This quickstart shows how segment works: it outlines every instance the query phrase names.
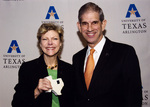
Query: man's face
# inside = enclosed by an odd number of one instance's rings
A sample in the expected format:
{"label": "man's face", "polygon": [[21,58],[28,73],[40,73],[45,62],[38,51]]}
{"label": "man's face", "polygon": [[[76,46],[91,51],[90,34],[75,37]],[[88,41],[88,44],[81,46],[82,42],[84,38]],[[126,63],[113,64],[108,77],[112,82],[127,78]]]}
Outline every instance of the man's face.
{"label": "man's face", "polygon": [[90,47],[92,48],[97,45],[102,38],[103,36],[102,32],[104,31],[106,23],[106,21],[105,19],[102,23],[99,19],[99,13],[92,11],[88,11],[84,13],[81,17],[81,18],[82,19],[80,24],[78,21],[77,25],[80,31]]}

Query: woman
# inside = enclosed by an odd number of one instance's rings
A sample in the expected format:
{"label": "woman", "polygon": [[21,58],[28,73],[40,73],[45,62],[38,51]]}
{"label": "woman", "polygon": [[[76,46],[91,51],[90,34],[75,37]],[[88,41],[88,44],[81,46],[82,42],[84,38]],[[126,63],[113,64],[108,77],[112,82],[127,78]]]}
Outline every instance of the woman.
{"label": "woman", "polygon": [[[59,54],[63,44],[63,31],[62,27],[49,23],[45,24],[42,24],[39,29],[37,35],[38,41],[38,45],[42,51],[42,55],[38,58],[34,60],[27,62],[23,63],[19,71],[19,81],[17,85],[15,87],[15,91],[16,91],[13,98],[12,105],[14,107],[72,107],[73,95],[71,90],[72,88],[72,66],[69,64],[59,59],[58,54]],[[63,83],[64,81],[64,86],[61,91],[62,95],[58,96],[57,96],[51,92],[45,92],[53,88],[50,81],[46,78],[49,74],[53,79],[62,78]]]}

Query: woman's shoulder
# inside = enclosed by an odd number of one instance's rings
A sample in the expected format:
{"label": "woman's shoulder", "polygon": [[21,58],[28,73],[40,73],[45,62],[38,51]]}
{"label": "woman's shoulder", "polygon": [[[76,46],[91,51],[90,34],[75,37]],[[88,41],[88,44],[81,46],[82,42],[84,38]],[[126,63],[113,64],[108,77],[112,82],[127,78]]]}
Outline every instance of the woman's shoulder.
{"label": "woman's shoulder", "polygon": [[43,57],[41,56],[38,58],[37,58],[23,62],[21,66],[23,67],[30,68],[34,68],[35,66],[38,67],[39,65],[42,66],[45,64],[44,61]]}
{"label": "woman's shoulder", "polygon": [[46,66],[44,62],[43,64],[43,61],[40,60],[43,60],[39,58],[41,57],[37,58],[21,63],[23,64],[20,66],[19,72],[22,74],[29,74],[27,73],[32,74],[36,72],[42,67],[44,66],[45,67]]}
{"label": "woman's shoulder", "polygon": [[30,65],[34,64],[38,62],[39,58],[37,58],[23,62],[22,66],[23,65]]}

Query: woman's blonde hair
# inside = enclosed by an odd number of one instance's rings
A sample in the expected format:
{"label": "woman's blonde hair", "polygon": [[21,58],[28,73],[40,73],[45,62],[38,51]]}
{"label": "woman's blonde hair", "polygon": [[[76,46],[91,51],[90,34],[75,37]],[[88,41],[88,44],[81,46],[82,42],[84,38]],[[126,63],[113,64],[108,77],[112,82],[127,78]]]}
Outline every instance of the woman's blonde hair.
{"label": "woman's blonde hair", "polygon": [[37,45],[41,54],[43,53],[40,47],[40,44],[42,35],[43,35],[49,31],[52,30],[56,31],[59,35],[60,41],[62,44],[59,51],[59,54],[62,49],[63,45],[63,39],[64,31],[62,27],[63,26],[56,25],[52,23],[43,23],[38,30],[37,34],[37,38],[38,40]]}
{"label": "woman's blonde hair", "polygon": [[41,36],[51,30],[52,30],[56,31],[59,35],[60,41],[63,42],[63,37],[64,31],[62,27],[58,25],[56,25],[52,23],[43,23],[38,30],[37,34],[38,44],[40,44],[41,40]]}

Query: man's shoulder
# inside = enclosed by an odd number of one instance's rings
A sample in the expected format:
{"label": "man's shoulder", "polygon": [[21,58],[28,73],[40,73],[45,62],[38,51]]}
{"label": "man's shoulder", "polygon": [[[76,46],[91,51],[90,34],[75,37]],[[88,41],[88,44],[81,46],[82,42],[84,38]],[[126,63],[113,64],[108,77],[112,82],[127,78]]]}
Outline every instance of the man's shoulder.
{"label": "man's shoulder", "polygon": [[[113,47],[113,49],[122,50],[134,50],[134,47],[128,44],[114,41],[112,41],[107,38],[106,41],[106,45],[110,46],[111,47]],[[108,44],[109,44],[110,45],[108,45]]]}
{"label": "man's shoulder", "polygon": [[113,42],[114,49],[115,48],[118,50],[134,50],[134,47],[130,45],[125,43]]}
{"label": "man's shoulder", "polygon": [[86,47],[82,49],[73,55],[75,57],[85,55],[87,48],[88,47]]}
{"label": "man's shoulder", "polygon": [[59,60],[58,64],[59,62],[61,65],[66,67],[66,66],[70,67],[73,66],[69,63],[63,60]]}

